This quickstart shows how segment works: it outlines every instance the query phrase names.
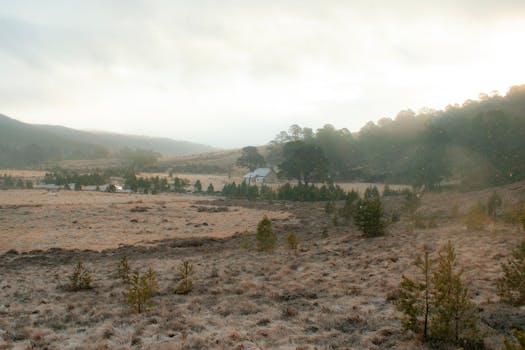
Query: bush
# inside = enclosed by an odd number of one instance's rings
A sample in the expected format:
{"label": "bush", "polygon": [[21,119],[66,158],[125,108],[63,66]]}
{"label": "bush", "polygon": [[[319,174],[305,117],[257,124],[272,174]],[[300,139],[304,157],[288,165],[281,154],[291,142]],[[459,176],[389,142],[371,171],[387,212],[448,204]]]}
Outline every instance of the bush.
{"label": "bush", "polygon": [[348,221],[352,218],[355,212],[356,204],[356,203],[359,199],[359,194],[356,192],[352,190],[352,191],[348,193],[345,199],[345,203],[343,208],[340,211],[340,215]]}
{"label": "bush", "polygon": [[462,270],[458,269],[455,252],[450,241],[441,251],[438,258],[438,266],[433,272],[429,256],[429,252],[425,250],[423,258],[418,258],[415,263],[420,272],[420,279],[413,279],[403,276],[398,297],[395,303],[398,309],[404,313],[402,323],[405,329],[422,335],[423,340],[429,340],[435,343],[444,344],[452,344],[466,348],[477,348],[481,346],[477,325],[478,321],[475,308],[468,289],[461,280]]}
{"label": "bush", "polygon": [[148,293],[150,296],[154,296],[158,294],[159,287],[155,273],[151,267],[149,267],[145,275],[144,276],[147,282]]}
{"label": "bush", "polygon": [[386,184],[383,190],[383,197],[392,196],[397,196],[401,194],[401,191],[391,189],[389,185],[387,184]]}
{"label": "bush", "polygon": [[525,305],[525,239],[512,253],[511,257],[508,262],[502,264],[503,275],[496,283],[498,294],[504,302],[514,305]]}
{"label": "bush", "polygon": [[477,325],[478,321],[475,307],[470,297],[470,293],[468,287],[464,286],[461,277],[464,270],[458,268],[454,249],[452,245],[449,241],[439,254],[437,270],[433,274],[433,309],[431,319],[431,336],[435,341],[452,343],[459,346],[467,347],[471,347],[479,342]]}
{"label": "bush", "polygon": [[69,281],[68,288],[69,290],[74,291],[87,290],[92,288],[91,284],[92,280],[92,277],[89,271],[85,267],[82,262],[78,262],[74,269],[72,274],[69,277],[70,283]]}
{"label": "bush", "polygon": [[428,327],[430,307],[431,275],[431,265],[429,257],[429,251],[425,249],[423,259],[418,258],[415,263],[422,275],[424,281],[419,281],[411,279],[403,275],[398,298],[395,303],[399,311],[403,312],[406,316],[402,319],[402,323],[405,330],[410,330],[418,334],[422,334],[425,340],[428,336]]}
{"label": "bush", "polygon": [[203,192],[202,191],[202,185],[200,181],[201,180],[196,180],[196,182],[194,184],[194,192],[199,193]]}
{"label": "bush", "polygon": [[258,224],[256,237],[257,243],[257,248],[262,251],[266,251],[273,250],[275,246],[277,239],[276,235],[273,231],[271,221],[265,215],[262,220]]}
{"label": "bush", "polygon": [[295,232],[290,232],[287,237],[287,242],[289,249],[293,250],[297,250],[298,245],[298,241],[297,236]]}
{"label": "bush", "polygon": [[382,204],[376,187],[375,191],[368,188],[363,199],[359,200],[357,206],[354,216],[354,222],[359,229],[368,237],[373,237],[380,236],[385,234],[386,226],[383,217],[383,213]]}
{"label": "bush", "polygon": [[469,231],[483,230],[488,223],[490,219],[485,210],[482,204],[478,204],[470,207],[463,221]]}
{"label": "bush", "polygon": [[193,267],[188,260],[184,260],[179,268],[179,283],[175,290],[175,293],[180,294],[188,294],[192,290],[193,286],[193,282],[191,278],[193,274]]}
{"label": "bush", "polygon": [[157,293],[158,287],[155,275],[152,269],[149,268],[147,273],[141,276],[138,270],[136,270],[131,274],[125,294],[126,301],[133,311],[140,313],[147,312],[150,307],[154,305],[151,299],[152,296]]}
{"label": "bush", "polygon": [[130,273],[131,269],[128,260],[127,255],[123,255],[120,260],[119,263],[117,270],[117,278],[120,278],[127,285],[130,281]]}

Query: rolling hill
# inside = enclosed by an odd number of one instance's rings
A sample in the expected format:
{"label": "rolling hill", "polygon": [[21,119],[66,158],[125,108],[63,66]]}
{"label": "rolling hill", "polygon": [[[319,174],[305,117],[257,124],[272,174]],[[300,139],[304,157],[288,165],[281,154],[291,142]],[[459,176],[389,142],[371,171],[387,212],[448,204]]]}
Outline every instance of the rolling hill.
{"label": "rolling hill", "polygon": [[164,157],[201,153],[216,150],[212,147],[200,144],[163,138],[119,134],[106,132],[91,132],[77,130],[60,126],[27,124],[0,114],[0,166],[5,167],[28,166],[35,165],[45,162],[58,161],[68,159],[89,159],[104,158],[113,156],[123,149],[141,149],[154,151],[159,153]]}

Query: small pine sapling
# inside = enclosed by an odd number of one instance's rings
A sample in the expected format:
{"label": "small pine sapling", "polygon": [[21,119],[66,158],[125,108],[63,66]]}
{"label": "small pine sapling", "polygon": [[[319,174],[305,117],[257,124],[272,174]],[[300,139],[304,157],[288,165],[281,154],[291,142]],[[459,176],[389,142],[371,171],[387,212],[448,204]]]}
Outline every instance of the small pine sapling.
{"label": "small pine sapling", "polygon": [[433,274],[432,281],[433,285],[434,307],[431,319],[431,337],[438,342],[445,342],[454,344],[460,346],[473,345],[479,343],[478,322],[475,308],[473,302],[471,301],[469,289],[463,283],[461,279],[463,270],[459,269],[454,249],[450,241],[447,245],[440,253],[438,259],[438,265]]}
{"label": "small pine sapling", "polygon": [[273,231],[271,221],[265,215],[262,220],[258,224],[256,237],[257,243],[257,248],[262,251],[269,251],[274,249],[277,239],[276,235]]}
{"label": "small pine sapling", "polygon": [[358,201],[356,210],[354,216],[354,224],[368,237],[373,237],[385,235],[386,225],[383,218],[383,210],[377,187],[366,189],[363,199]]}
{"label": "small pine sapling", "polygon": [[146,280],[146,284],[148,291],[148,295],[150,296],[154,296],[158,294],[159,288],[159,287],[155,273],[151,267],[150,266],[144,276],[145,280]]}
{"label": "small pine sapling", "polygon": [[523,240],[519,246],[513,251],[511,256],[507,262],[502,264],[503,275],[496,283],[498,294],[504,302],[518,306],[525,305],[525,240]]}
{"label": "small pine sapling", "polygon": [[290,232],[287,237],[287,240],[288,248],[297,252],[298,242],[297,236],[295,232]]}
{"label": "small pine sapling", "polygon": [[123,283],[128,284],[130,281],[130,273],[131,269],[128,260],[127,255],[123,255],[120,260],[119,263],[117,271],[117,278],[121,279]]}
{"label": "small pine sapling", "polygon": [[134,270],[130,277],[129,283],[125,292],[124,291],[125,300],[133,311],[139,313],[147,312],[153,304],[150,297],[149,290],[148,281],[145,275],[141,276],[138,270]]}
{"label": "small pine sapling", "polygon": [[400,285],[400,291],[399,296],[395,303],[399,311],[403,312],[406,316],[402,319],[402,323],[405,330],[410,330],[418,334],[422,334],[423,340],[427,340],[428,333],[431,298],[431,266],[428,249],[424,249],[423,258],[418,257],[414,263],[418,268],[422,276],[422,281],[409,278],[403,275]]}
{"label": "small pine sapling", "polygon": [[348,193],[346,197],[344,206],[340,211],[340,215],[347,221],[351,220],[354,214],[356,203],[359,199],[359,194],[353,190],[352,191]]}
{"label": "small pine sapling", "polygon": [[69,277],[70,283],[69,281],[68,288],[69,290],[74,291],[87,290],[92,288],[91,284],[92,280],[92,276],[88,270],[83,264],[80,260],[75,267],[72,274]]}
{"label": "small pine sapling", "polygon": [[184,260],[179,269],[179,283],[175,290],[175,293],[180,294],[188,294],[192,290],[193,286],[193,282],[191,277],[193,274],[193,267],[188,260]]}

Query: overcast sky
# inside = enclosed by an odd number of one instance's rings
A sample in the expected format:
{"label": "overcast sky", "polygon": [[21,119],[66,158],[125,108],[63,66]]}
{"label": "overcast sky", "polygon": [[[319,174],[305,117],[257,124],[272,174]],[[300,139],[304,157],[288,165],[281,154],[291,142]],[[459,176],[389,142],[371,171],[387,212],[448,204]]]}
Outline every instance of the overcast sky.
{"label": "overcast sky", "polygon": [[511,85],[525,84],[525,1],[442,0],[436,1],[359,0],[347,1],[197,0],[175,1],[148,0],[48,1],[0,0],[0,113],[26,122],[64,125],[75,128],[104,130],[188,140],[225,148],[264,144],[294,123],[316,129],[327,123],[356,132],[368,121],[396,115],[401,109],[440,108],[498,89],[503,95]]}

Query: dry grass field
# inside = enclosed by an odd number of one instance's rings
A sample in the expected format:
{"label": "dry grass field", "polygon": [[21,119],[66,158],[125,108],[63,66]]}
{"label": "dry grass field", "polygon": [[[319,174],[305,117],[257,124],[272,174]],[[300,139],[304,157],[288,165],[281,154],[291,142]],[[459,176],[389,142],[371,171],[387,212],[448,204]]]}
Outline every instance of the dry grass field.
{"label": "dry grass field", "polygon": [[[40,191],[0,191],[0,250],[7,253],[0,256],[0,348],[13,349],[426,349],[414,335],[402,331],[399,313],[390,301],[403,275],[414,270],[412,263],[426,244],[435,252],[449,240],[455,245],[459,262],[465,269],[464,277],[479,309],[486,348],[500,349],[505,331],[525,323],[525,309],[506,307],[499,303],[494,284],[510,251],[525,235],[520,229],[499,222],[479,231],[467,231],[460,218],[452,216],[451,209],[457,203],[459,213],[465,213],[470,205],[489,196],[492,190],[467,193],[444,193],[424,195],[421,210],[435,216],[437,228],[408,230],[406,216],[390,226],[386,237],[366,238],[351,225],[341,220],[337,226],[324,211],[324,203],[252,202],[195,196],[82,193],[62,191],[56,196]],[[114,276],[119,260],[126,253],[133,268],[154,268],[161,288],[150,311],[143,314],[132,313],[123,300],[124,285]],[[268,215],[278,236],[278,247],[272,254],[255,250],[255,226],[263,215]],[[72,293],[63,288],[77,261],[83,261],[92,272],[94,289]],[[178,281],[177,268],[186,258],[194,265],[193,290],[187,295],[173,294]],[[499,189],[504,201],[510,202],[525,198],[523,183]],[[286,234],[293,231],[299,236],[299,248],[295,253],[285,247]],[[386,211],[399,210],[403,199],[391,196],[385,202]],[[326,226],[329,236],[323,238],[321,233]]]}

